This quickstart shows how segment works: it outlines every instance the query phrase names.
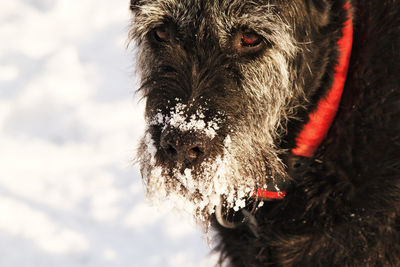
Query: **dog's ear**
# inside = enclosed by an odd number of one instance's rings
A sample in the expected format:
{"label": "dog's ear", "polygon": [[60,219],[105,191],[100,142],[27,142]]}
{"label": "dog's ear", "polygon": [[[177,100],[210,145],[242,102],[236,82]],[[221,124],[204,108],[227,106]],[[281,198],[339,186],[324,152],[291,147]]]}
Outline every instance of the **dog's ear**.
{"label": "dog's ear", "polygon": [[328,5],[328,2],[323,0],[311,0],[312,3],[315,9],[319,12],[323,12],[327,9]]}
{"label": "dog's ear", "polygon": [[310,13],[313,18],[315,18],[315,22],[321,27],[328,25],[330,21],[330,14],[331,6],[329,2],[330,1],[322,0],[308,0],[307,3],[309,7]]}

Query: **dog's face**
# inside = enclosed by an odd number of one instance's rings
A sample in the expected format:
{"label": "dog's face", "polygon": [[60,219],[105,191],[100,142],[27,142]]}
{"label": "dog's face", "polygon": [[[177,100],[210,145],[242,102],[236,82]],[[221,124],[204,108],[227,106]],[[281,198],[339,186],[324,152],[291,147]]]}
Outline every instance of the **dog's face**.
{"label": "dog's face", "polygon": [[138,45],[138,70],[141,77],[141,90],[146,100],[146,118],[148,126],[138,153],[138,158],[149,197],[180,199],[200,220],[207,220],[217,206],[222,204],[236,210],[245,206],[245,201],[257,187],[271,186],[278,190],[279,184],[287,178],[285,167],[279,158],[283,152],[279,147],[280,137],[285,134],[287,121],[296,116],[296,112],[317,87],[321,78],[317,75],[324,67],[325,47],[329,42],[319,32],[329,20],[329,5],[324,1],[302,0],[285,1],[281,0],[270,1],[262,0],[249,1],[235,0],[132,0],[131,5],[133,19],[131,35]]}

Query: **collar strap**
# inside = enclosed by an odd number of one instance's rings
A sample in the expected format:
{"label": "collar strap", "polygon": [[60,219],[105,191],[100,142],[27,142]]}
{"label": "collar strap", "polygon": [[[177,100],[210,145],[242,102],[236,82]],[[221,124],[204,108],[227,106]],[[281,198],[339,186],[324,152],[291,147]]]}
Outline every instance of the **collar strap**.
{"label": "collar strap", "polygon": [[257,194],[257,198],[262,200],[275,199],[283,199],[286,195],[286,191],[269,191],[258,187],[257,192],[254,192],[253,196],[255,197],[255,193],[258,193]]}
{"label": "collar strap", "polygon": [[[309,114],[309,119],[297,137],[295,146],[291,151],[292,155],[311,158],[326,136],[336,115],[342,95],[346,79],[350,58],[353,40],[353,23],[350,11],[350,3],[345,3],[344,8],[348,13],[348,19],[344,22],[342,30],[342,36],[337,42],[339,53],[338,62],[334,69],[335,72],[331,88],[324,97],[319,100],[317,107],[313,112]],[[260,199],[282,199],[286,196],[286,191],[270,191],[259,188],[257,190],[257,197]]]}
{"label": "collar strap", "polygon": [[326,136],[337,112],[345,83],[350,59],[353,37],[353,30],[352,19],[349,12],[350,5],[347,2],[344,7],[348,12],[348,19],[344,24],[342,29],[343,35],[338,41],[337,43],[339,50],[339,56],[337,65],[335,67],[335,71],[332,86],[327,95],[319,100],[316,110],[309,114],[309,121],[306,123],[296,139],[296,146],[292,150],[292,154],[305,157],[312,157],[319,146]]}

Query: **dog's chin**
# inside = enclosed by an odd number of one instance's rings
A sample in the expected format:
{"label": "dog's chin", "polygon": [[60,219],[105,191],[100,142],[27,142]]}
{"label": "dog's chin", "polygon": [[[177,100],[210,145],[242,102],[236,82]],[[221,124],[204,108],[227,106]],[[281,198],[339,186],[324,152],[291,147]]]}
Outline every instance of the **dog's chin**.
{"label": "dog's chin", "polygon": [[146,189],[147,196],[152,202],[159,203],[163,203],[166,201],[172,201],[175,208],[187,211],[194,216],[197,221],[207,223],[210,221],[210,216],[215,213],[216,207],[223,205],[227,209],[232,209],[236,211],[245,207],[247,199],[251,197],[256,186],[255,179],[249,177],[245,178],[238,170],[245,169],[244,166],[239,166],[237,161],[234,156],[230,154],[229,149],[225,142],[224,151],[219,155],[205,159],[198,165],[190,167],[181,164],[171,167],[172,165],[167,163],[163,163],[161,151],[158,151],[150,134],[146,134],[142,141],[138,155],[141,171]]}
{"label": "dog's chin", "polygon": [[204,159],[200,164],[191,167],[180,164],[172,164],[165,161],[162,156],[162,151],[158,151],[150,134],[148,132],[143,139],[139,150],[138,157],[144,182],[146,188],[147,196],[152,202],[159,203],[163,203],[166,201],[172,201],[172,206],[180,210],[186,211],[193,215],[197,221],[209,225],[211,216],[223,205],[225,211],[235,212],[245,207],[248,202],[254,202],[252,197],[256,188],[261,186],[265,181],[267,175],[265,166],[257,166],[258,172],[251,172],[249,162],[244,162],[240,155],[232,152],[230,136],[225,137],[224,148],[221,154]]}

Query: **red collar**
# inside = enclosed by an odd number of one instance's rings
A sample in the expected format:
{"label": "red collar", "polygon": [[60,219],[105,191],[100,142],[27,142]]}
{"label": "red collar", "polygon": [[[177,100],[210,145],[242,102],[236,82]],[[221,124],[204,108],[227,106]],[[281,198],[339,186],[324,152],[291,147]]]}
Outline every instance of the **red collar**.
{"label": "red collar", "polygon": [[[335,67],[335,71],[331,89],[327,93],[327,95],[319,100],[317,107],[313,112],[309,114],[309,121],[304,125],[302,130],[296,138],[296,145],[291,151],[292,155],[311,158],[326,136],[334,119],[338,109],[346,79],[350,58],[353,39],[353,23],[351,15],[349,11],[350,7],[350,3],[345,3],[344,8],[349,13],[348,20],[344,22],[342,30],[343,36],[338,40],[337,44],[339,48],[339,56],[337,65]],[[286,196],[286,191],[278,191],[280,192],[269,191],[259,188],[257,191],[257,197],[261,199],[282,199]]]}

